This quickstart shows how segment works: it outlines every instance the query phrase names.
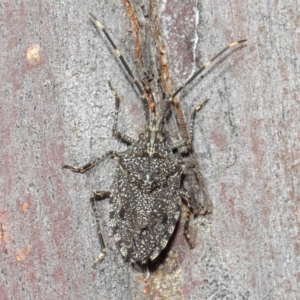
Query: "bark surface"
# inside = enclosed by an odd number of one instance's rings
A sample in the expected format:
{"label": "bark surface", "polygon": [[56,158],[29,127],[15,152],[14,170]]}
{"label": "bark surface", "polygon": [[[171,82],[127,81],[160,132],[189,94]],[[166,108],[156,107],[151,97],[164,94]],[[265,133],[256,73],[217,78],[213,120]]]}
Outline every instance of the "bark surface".
{"label": "bark surface", "polygon": [[[200,215],[191,222],[190,234],[194,248],[190,250],[183,236],[183,221],[179,225],[163,264],[150,268],[150,275],[125,263],[116,248],[109,226],[108,200],[98,204],[102,229],[109,251],[103,262],[92,269],[93,261],[99,253],[100,248],[89,198],[92,191],[109,189],[114,175],[114,162],[107,160],[83,175],[63,170],[62,164],[82,165],[111,150],[123,151],[127,148],[113,137],[114,99],[107,83],[108,79],[123,97],[118,127],[132,137],[138,137],[145,125],[143,106],[124,69],[104,36],[96,30],[88,16],[90,11],[102,21],[118,46],[135,75],[145,80],[151,75],[140,72],[158,62],[148,61],[143,64],[137,58],[135,28],[125,0],[98,1],[21,1],[3,0],[0,4],[0,53],[1,57],[0,80],[0,138],[1,142],[0,191],[0,291],[1,299],[214,299],[297,299],[299,292],[300,163],[299,159],[300,145],[299,75],[300,39],[299,1],[286,0],[253,2],[249,0],[223,1],[216,0],[194,1],[164,0],[159,2],[157,9],[162,38],[168,63],[169,88],[174,89],[182,84],[204,63],[229,43],[242,38],[248,38],[247,44],[233,49],[215,63],[180,94],[179,101],[186,120],[195,104],[211,99],[196,117],[194,133],[194,153],[197,158],[209,196],[214,208],[211,215]],[[147,5],[131,2],[138,17],[147,15]],[[175,138],[177,129],[170,126]],[[147,49],[143,49],[142,55],[147,55]]]}

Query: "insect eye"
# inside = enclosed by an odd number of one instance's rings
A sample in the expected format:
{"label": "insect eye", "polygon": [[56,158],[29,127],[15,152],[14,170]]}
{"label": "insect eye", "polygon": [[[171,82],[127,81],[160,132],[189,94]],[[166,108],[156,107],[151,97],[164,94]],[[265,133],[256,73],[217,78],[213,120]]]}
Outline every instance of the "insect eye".
{"label": "insect eye", "polygon": [[144,135],[145,137],[144,133],[140,133],[142,134],[139,134],[139,139],[144,139]]}

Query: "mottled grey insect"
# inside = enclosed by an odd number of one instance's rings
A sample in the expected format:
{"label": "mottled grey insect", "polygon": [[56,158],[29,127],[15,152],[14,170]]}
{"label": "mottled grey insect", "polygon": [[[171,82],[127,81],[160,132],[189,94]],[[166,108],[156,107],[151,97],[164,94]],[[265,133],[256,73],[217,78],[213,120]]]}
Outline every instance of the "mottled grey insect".
{"label": "mottled grey insect", "polygon": [[103,238],[100,227],[99,219],[94,201],[110,198],[110,218],[112,231],[118,248],[125,259],[143,264],[155,260],[166,246],[174,230],[180,215],[180,205],[182,198],[189,208],[184,227],[184,235],[187,241],[191,245],[188,233],[188,225],[191,208],[189,204],[190,196],[181,186],[181,178],[185,168],[183,161],[180,156],[173,151],[178,148],[192,143],[193,133],[193,122],[195,113],[201,109],[205,102],[192,110],[190,124],[190,140],[173,144],[164,127],[168,106],[176,95],[218,57],[228,49],[247,40],[241,40],[230,44],[205,64],[182,86],[172,94],[163,99],[164,104],[161,113],[152,113],[148,106],[144,90],[133,75],[122,55],[103,26],[95,16],[91,15],[92,20],[97,27],[103,31],[135,85],[143,102],[146,119],[146,130],[136,141],[118,130],[117,123],[119,110],[120,98],[114,88],[108,83],[115,98],[115,119],[113,127],[113,135],[130,146],[123,152],[110,151],[96,160],[81,167],[75,167],[68,165],[63,166],[75,172],[83,173],[90,169],[105,158],[110,157],[116,161],[117,167],[115,177],[110,190],[106,191],[95,192],[91,198],[92,207],[95,213],[100,242],[102,250],[95,263],[100,262],[104,257],[107,250]]}

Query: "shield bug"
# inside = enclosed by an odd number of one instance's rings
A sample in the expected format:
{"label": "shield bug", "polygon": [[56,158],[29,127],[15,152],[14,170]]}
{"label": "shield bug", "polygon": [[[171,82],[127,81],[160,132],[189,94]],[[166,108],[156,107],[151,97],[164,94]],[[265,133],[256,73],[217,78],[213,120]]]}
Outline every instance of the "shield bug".
{"label": "shield bug", "polygon": [[153,113],[148,105],[146,94],[140,83],[133,75],[127,63],[104,27],[95,16],[91,14],[91,18],[96,27],[102,31],[114,49],[116,53],[136,87],[144,106],[144,110],[146,121],[146,127],[144,133],[140,134],[139,139],[134,139],[119,131],[117,126],[120,102],[120,97],[109,81],[110,88],[115,98],[115,118],[112,130],[113,135],[129,146],[125,152],[110,151],[93,161],[81,167],[65,165],[63,167],[79,173],[84,173],[109,156],[116,162],[116,173],[110,190],[95,192],[90,199],[95,214],[101,247],[101,252],[95,263],[102,261],[107,251],[101,230],[98,213],[94,202],[109,198],[110,204],[110,221],[116,244],[124,258],[134,263],[144,263],[155,260],[166,246],[173,232],[179,218],[181,208],[180,204],[183,199],[188,208],[184,229],[184,235],[187,241],[191,245],[188,233],[188,224],[191,211],[189,193],[181,187],[181,178],[185,171],[185,167],[181,156],[173,151],[181,147],[191,144],[193,137],[193,125],[195,113],[201,109],[206,102],[195,107],[191,112],[190,127],[190,139],[173,144],[164,125],[166,121],[166,113],[174,97],[216,59],[227,50],[247,40],[240,40],[230,44],[208,61],[197,71],[191,77],[185,84],[180,87],[171,95],[167,95],[161,100],[163,104],[160,112]]}

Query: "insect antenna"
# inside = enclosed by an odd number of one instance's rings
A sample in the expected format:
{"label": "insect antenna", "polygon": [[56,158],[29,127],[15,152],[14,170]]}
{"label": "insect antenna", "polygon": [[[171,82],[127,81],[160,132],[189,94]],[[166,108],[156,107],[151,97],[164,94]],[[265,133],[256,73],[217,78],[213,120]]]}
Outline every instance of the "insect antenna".
{"label": "insect antenna", "polygon": [[241,39],[243,40],[236,41],[228,45],[218,53],[212,58],[209,60],[198,70],[180,87],[172,94],[171,99],[172,99],[180,92],[191,82],[205,69],[209,66],[210,66],[212,62],[229,49],[237,45],[247,41],[247,39]]}
{"label": "insect antenna", "polygon": [[135,77],[132,72],[124,58],[122,54],[115,44],[103,25],[101,23],[92,13],[88,13],[91,17],[92,21],[96,27],[102,31],[112,46],[116,54],[120,60],[122,64],[126,70],[132,81],[135,85],[136,86],[141,98],[143,102],[146,120],[148,121],[149,119],[149,108],[146,96],[144,92],[144,90],[141,85]]}

